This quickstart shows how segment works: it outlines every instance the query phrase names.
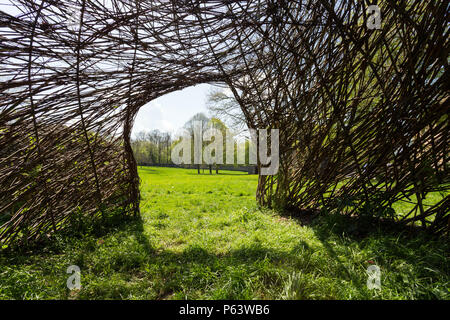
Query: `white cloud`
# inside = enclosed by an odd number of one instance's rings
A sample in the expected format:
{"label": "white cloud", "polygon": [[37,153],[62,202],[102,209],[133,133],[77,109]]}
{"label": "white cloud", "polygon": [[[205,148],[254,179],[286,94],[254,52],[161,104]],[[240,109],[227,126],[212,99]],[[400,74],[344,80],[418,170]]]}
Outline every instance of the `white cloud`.
{"label": "white cloud", "polygon": [[158,99],[156,99],[147,104],[140,109],[136,118],[133,128],[132,133],[134,137],[138,132],[144,131],[148,132],[157,129],[161,131],[171,132],[174,131],[175,127],[169,120],[169,116],[166,109],[159,103]]}

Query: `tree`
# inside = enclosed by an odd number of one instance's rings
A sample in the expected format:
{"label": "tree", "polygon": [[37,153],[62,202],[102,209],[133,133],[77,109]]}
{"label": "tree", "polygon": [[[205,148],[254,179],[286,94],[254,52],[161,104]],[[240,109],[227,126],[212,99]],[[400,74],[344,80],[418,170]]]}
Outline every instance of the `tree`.
{"label": "tree", "polygon": [[[219,119],[217,118],[212,118],[208,124],[209,127],[217,130],[221,133],[223,138],[222,143],[222,159],[225,159],[226,155],[226,140],[225,138],[227,133],[229,134],[227,126]],[[219,172],[219,164],[215,163],[216,174],[220,173]],[[211,164],[210,166],[210,174],[211,172]],[[214,151],[217,152],[217,150]]]}
{"label": "tree", "polygon": [[[210,123],[210,118],[209,118],[203,113],[198,113],[193,116],[185,123],[184,127],[188,132],[188,134],[192,137],[194,137],[195,123],[196,122],[200,122],[201,124],[202,131],[201,132],[202,137],[208,126],[209,121]],[[200,163],[196,163],[198,174],[200,174]],[[191,159],[194,158],[195,163],[194,148],[191,148],[192,152]],[[202,144],[202,151],[204,146]],[[200,162],[202,162],[202,159],[200,159]],[[192,144],[194,145],[194,141]]]}
{"label": "tree", "polygon": [[220,119],[229,128],[238,134],[248,130],[245,117],[239,104],[233,95],[225,89],[214,88],[208,93],[207,100],[207,108],[211,115],[215,118]]}

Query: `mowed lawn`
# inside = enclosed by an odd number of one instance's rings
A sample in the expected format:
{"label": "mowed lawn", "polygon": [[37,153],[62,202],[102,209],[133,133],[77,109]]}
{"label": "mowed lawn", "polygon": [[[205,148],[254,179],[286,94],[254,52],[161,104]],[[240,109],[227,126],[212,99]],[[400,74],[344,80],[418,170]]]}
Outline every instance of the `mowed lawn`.
{"label": "mowed lawn", "polygon": [[[37,252],[0,256],[0,299],[35,299],[233,299],[450,299],[448,242],[431,238],[425,234],[394,230],[381,232],[377,226],[370,227],[366,233],[356,232],[346,219],[338,215],[321,217],[304,227],[297,219],[266,209],[258,208],[255,201],[257,176],[231,171],[210,175],[208,171],[198,175],[196,170],[148,167],[140,167],[139,172],[141,180],[141,218],[113,224],[103,232],[87,231],[79,237],[61,235],[50,247]],[[66,286],[68,275],[65,271],[70,264],[80,266],[82,288],[78,291],[69,291]],[[374,263],[381,269],[381,290],[367,290],[367,268]]]}

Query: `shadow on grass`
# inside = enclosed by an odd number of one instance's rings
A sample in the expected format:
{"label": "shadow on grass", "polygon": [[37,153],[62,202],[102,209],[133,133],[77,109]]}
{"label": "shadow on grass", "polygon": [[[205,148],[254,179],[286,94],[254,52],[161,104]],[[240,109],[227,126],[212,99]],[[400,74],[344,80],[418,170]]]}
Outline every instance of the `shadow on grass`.
{"label": "shadow on grass", "polygon": [[[408,280],[418,291],[419,298],[437,298],[433,294],[433,286],[447,283],[450,275],[450,266],[449,262],[450,243],[447,238],[437,236],[417,227],[407,227],[391,221],[380,221],[379,219],[350,217],[338,214],[331,214],[327,215],[317,215],[311,218],[295,218],[298,224],[304,225],[306,221],[330,256],[336,261],[340,269],[350,277],[358,289],[366,286],[365,282],[358,279],[357,275],[346,267],[340,257],[344,254],[351,254],[351,250],[346,251],[345,248],[352,246],[358,252],[369,252],[374,254],[370,263],[378,264],[386,272],[390,273],[391,281],[393,276],[403,284],[405,277],[409,277],[413,280]],[[422,284],[414,283],[419,279],[437,283],[427,288],[421,288]],[[411,267],[407,272],[397,267],[407,265]]]}
{"label": "shadow on grass", "polygon": [[219,172],[218,174],[214,172],[211,174],[208,172],[202,172],[199,174],[196,172],[190,172],[186,173],[183,173],[187,175],[206,176],[247,176],[248,174],[244,172],[240,173],[231,173]]}
{"label": "shadow on grass", "polygon": [[[290,298],[301,299],[342,299],[348,294],[336,287],[341,280],[346,281],[351,287],[353,298],[370,299],[373,294],[367,290],[366,260],[358,261],[366,252],[385,272],[385,284],[391,290],[405,291],[404,297],[411,293],[416,298],[435,298],[433,291],[437,284],[445,286],[449,274],[448,253],[450,249],[449,243],[416,229],[403,229],[396,225],[375,224],[372,220],[355,221],[348,217],[340,215],[319,216],[311,219],[309,226],[322,245],[322,249],[313,248],[305,241],[299,237],[297,244],[290,250],[268,247],[258,240],[250,241],[240,247],[224,253],[218,253],[200,244],[192,244],[176,250],[161,248],[156,248],[144,231],[144,223],[141,219],[133,220],[127,230],[127,226],[117,243],[125,243],[122,247],[112,251],[106,263],[111,265],[112,273],[119,276],[132,277],[116,283],[114,290],[108,291],[100,288],[105,282],[98,283],[97,289],[80,293],[80,298],[120,298],[132,293],[143,298],[156,299],[197,299],[201,298],[218,299]],[[408,277],[413,289],[405,289],[404,278]],[[125,245],[130,236],[136,241],[137,245]],[[400,268],[405,263],[412,268],[411,273]],[[93,274],[94,278],[103,271],[99,269]],[[357,255],[353,257],[352,248]],[[400,261],[398,267],[395,261]]]}
{"label": "shadow on grass", "polygon": [[139,170],[140,170],[146,173],[147,174],[160,174],[160,172],[158,170],[150,168],[151,167],[143,166],[139,166]]}
{"label": "shadow on grass", "polygon": [[[297,251],[285,251],[267,247],[258,241],[251,242],[239,248],[223,253],[214,252],[200,245],[190,245],[181,250],[176,250],[156,248],[144,231],[144,221],[139,218],[133,218],[121,223],[114,221],[106,228],[81,235],[60,235],[52,245],[0,257],[0,268],[7,271],[0,275],[0,296],[4,298],[22,299],[35,296],[45,299],[62,298],[85,299],[123,299],[129,297],[144,299],[182,299],[186,298],[229,299],[279,298],[283,292],[285,279],[295,270],[302,270],[306,273],[314,271],[308,258],[312,251],[299,256]],[[82,290],[74,294],[66,288],[67,267],[73,264],[79,266],[82,274]],[[326,294],[323,298],[335,298]],[[308,298],[306,289],[304,298]],[[31,276],[23,276],[31,272]]]}
{"label": "shadow on grass", "polygon": [[[345,216],[327,216],[315,219],[309,226],[323,245],[324,252],[319,254],[305,241],[300,238],[292,250],[286,251],[267,247],[257,240],[225,253],[212,252],[201,245],[190,245],[181,250],[162,249],[156,247],[145,233],[143,220],[139,217],[125,219],[113,218],[100,228],[76,234],[61,234],[48,246],[0,257],[0,268],[8,271],[0,276],[0,286],[7,298],[23,299],[34,292],[42,298],[107,299],[125,299],[130,297],[144,299],[182,299],[186,298],[229,299],[279,298],[284,297],[287,282],[298,281],[290,286],[291,294],[288,298],[308,299],[314,294],[313,298],[330,299],[342,298],[342,295],[315,280],[318,275],[328,278],[331,283],[333,277],[349,281],[360,298],[369,298],[364,273],[348,267],[348,262],[342,261],[343,249],[347,244],[363,249],[369,247],[372,252],[379,252],[375,262],[387,266],[392,259],[404,259],[411,263],[448,272],[448,266],[442,265],[445,257],[434,255],[437,242],[424,243],[425,235],[412,235],[372,228],[363,236],[354,233]],[[83,289],[72,297],[65,285],[67,278],[66,269],[69,264],[76,264],[81,268],[83,277]],[[301,280],[290,276],[296,273],[300,274]],[[337,248],[336,238],[343,239]],[[35,276],[23,277],[31,271]],[[420,271],[419,276],[431,276]]]}

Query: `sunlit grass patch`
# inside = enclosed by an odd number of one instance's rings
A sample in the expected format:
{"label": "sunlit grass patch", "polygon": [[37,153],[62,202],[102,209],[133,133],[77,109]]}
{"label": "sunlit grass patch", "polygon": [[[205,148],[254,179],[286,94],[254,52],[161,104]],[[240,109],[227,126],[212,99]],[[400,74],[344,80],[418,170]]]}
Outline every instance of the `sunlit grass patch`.
{"label": "sunlit grass patch", "polygon": [[[0,256],[0,299],[7,299],[207,299],[449,299],[449,244],[420,233],[411,235],[404,231],[384,231],[373,225],[363,236],[356,236],[347,218],[337,215],[321,216],[308,226],[303,226],[295,219],[257,206],[254,197],[258,176],[233,172],[229,174],[197,174],[196,170],[140,167],[139,171],[141,182],[141,218],[116,223],[103,232],[87,232],[76,237],[58,236],[51,248]],[[81,270],[81,291],[69,291],[66,286],[68,276],[66,272],[68,265],[78,265]],[[381,291],[367,290],[367,266],[377,264],[381,270]]]}

